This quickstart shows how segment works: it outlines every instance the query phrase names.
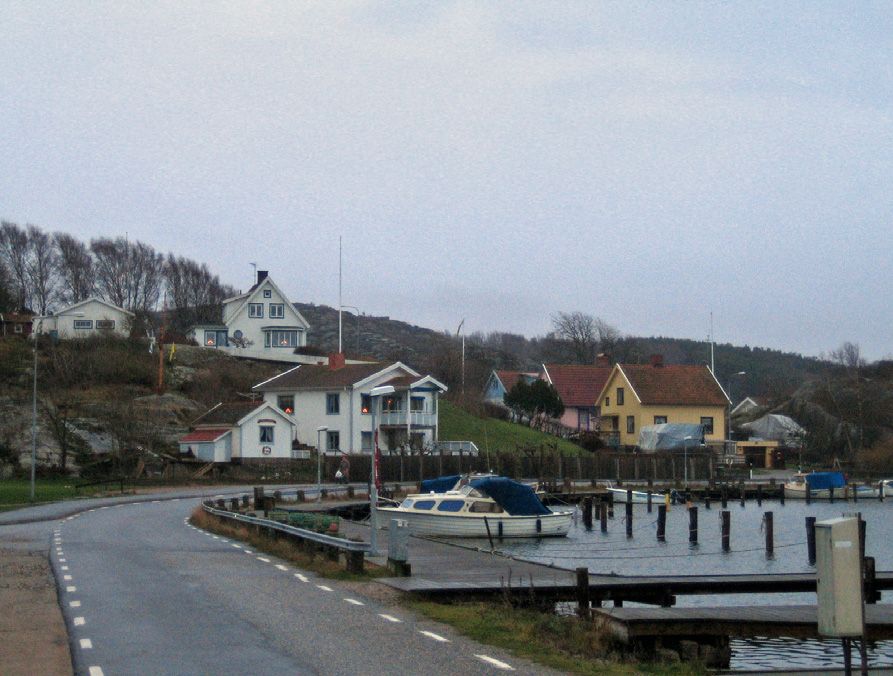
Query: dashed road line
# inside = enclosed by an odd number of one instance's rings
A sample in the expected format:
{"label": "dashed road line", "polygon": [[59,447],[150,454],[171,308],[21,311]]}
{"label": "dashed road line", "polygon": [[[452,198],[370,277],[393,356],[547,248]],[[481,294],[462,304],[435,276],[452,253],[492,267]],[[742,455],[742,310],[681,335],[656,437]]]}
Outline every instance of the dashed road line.
{"label": "dashed road line", "polygon": [[76,600],[69,602],[70,607],[75,608],[81,607],[81,601],[77,600]]}
{"label": "dashed road line", "polygon": [[451,641],[446,638],[435,633],[423,630],[418,630],[421,634],[436,641],[447,643]]}
{"label": "dashed road line", "polygon": [[81,649],[92,649],[93,647],[91,639],[80,639],[79,643]]}
{"label": "dashed road line", "polygon": [[66,592],[71,593],[73,593],[77,591],[76,587],[74,586],[67,586],[66,588]]}
{"label": "dashed road line", "polygon": [[331,588],[327,586],[323,585],[316,585],[317,587],[318,588],[324,591],[328,592],[332,592],[335,591]]}
{"label": "dashed road line", "polygon": [[271,561],[272,560],[262,557],[259,556],[255,558],[259,559],[258,560],[266,563],[270,563]]}
{"label": "dashed road line", "polygon": [[288,569],[287,566],[285,566],[281,564],[276,564],[275,567],[280,570],[285,571],[289,570]]}
{"label": "dashed road line", "polygon": [[366,605],[362,602],[358,600],[350,598],[344,598],[344,601],[357,606],[363,606]]}
{"label": "dashed road line", "polygon": [[90,666],[88,670],[90,676],[104,676],[103,670],[98,666]]}
{"label": "dashed road line", "polygon": [[294,573],[295,577],[299,579],[300,581],[304,582],[308,582],[309,580],[307,577],[301,574],[297,573]]}
{"label": "dashed road line", "polygon": [[83,626],[85,623],[85,618],[81,616],[77,617],[75,617],[73,621],[74,626]]}
{"label": "dashed road line", "polygon": [[476,654],[475,653],[475,657],[496,667],[500,669],[514,671],[513,667],[506,663],[486,655]]}
{"label": "dashed road line", "polygon": [[379,614],[379,618],[380,617],[390,622],[395,623],[402,623],[402,620],[399,619],[390,615],[384,614]]}

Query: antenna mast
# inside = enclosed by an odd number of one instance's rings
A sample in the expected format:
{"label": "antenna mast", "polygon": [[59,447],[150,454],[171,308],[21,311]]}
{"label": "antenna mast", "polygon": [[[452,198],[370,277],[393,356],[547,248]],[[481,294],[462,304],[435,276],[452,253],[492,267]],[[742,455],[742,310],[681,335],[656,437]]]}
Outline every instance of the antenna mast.
{"label": "antenna mast", "polygon": [[338,333],[339,337],[338,344],[338,352],[340,355],[343,351],[342,344],[342,237],[339,235],[339,270],[338,293]]}

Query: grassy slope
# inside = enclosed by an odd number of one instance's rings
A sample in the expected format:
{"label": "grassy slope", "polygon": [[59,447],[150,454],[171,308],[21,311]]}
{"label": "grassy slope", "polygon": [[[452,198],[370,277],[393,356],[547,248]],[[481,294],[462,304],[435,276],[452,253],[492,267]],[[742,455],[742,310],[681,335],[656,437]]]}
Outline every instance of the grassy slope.
{"label": "grassy slope", "polygon": [[454,440],[469,440],[474,442],[481,452],[513,451],[518,447],[538,447],[544,444],[550,446],[557,442],[559,451],[570,454],[575,454],[581,451],[580,447],[567,441],[529,428],[525,426],[488,418],[479,418],[464,411],[448,401],[440,399],[440,439],[445,441]]}

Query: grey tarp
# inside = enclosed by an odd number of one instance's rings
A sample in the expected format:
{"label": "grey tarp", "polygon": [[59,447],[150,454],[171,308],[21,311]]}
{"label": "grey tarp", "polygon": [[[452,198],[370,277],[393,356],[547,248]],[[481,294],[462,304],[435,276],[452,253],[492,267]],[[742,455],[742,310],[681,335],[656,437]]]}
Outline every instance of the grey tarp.
{"label": "grey tarp", "polygon": [[769,414],[752,422],[744,424],[740,427],[745,430],[754,438],[784,442],[801,439],[806,431],[789,417],[776,414]]}
{"label": "grey tarp", "polygon": [[704,437],[703,428],[700,424],[667,423],[642,427],[639,434],[638,446],[641,451],[648,452],[667,450],[682,450],[702,445]]}

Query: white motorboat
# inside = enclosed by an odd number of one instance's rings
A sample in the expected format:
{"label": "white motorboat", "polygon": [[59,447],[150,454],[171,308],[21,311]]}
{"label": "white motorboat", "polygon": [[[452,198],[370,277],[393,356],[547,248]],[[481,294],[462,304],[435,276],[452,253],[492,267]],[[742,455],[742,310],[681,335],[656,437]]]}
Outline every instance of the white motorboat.
{"label": "white motorboat", "polygon": [[417,535],[482,538],[489,537],[541,537],[566,536],[573,521],[573,509],[552,511],[541,502],[531,487],[504,477],[487,476],[478,478],[456,476],[422,482],[422,492],[408,496],[396,506],[381,506],[377,508],[379,519],[387,523],[393,518],[407,520],[410,533]]}
{"label": "white motorboat", "polygon": [[[633,490],[617,487],[610,484],[604,487],[613,495],[613,501],[616,503],[624,503],[631,502],[637,504],[648,504],[648,492],[641,490]],[[654,506],[665,502],[667,493],[662,492],[652,491],[651,496],[651,501]],[[675,504],[683,501],[676,490],[669,491],[670,501]]]}
{"label": "white motorboat", "polygon": [[[870,486],[849,486],[842,472],[817,472],[808,474],[798,473],[784,485],[785,498],[805,499],[808,490],[810,499],[817,500],[831,500],[832,494],[835,499],[848,500],[855,498],[852,491],[856,491],[855,499],[867,499],[878,498],[880,494],[880,487]],[[893,491],[892,483],[885,496]]]}

